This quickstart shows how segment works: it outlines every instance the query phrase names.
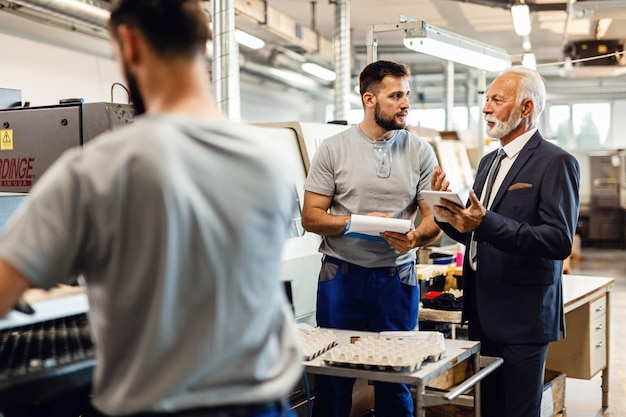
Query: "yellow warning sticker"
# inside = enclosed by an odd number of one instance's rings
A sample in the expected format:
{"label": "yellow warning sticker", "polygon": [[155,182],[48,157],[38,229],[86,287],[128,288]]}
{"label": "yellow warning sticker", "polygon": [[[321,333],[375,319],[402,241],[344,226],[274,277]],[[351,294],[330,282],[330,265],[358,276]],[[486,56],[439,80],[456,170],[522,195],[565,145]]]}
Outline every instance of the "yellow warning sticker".
{"label": "yellow warning sticker", "polygon": [[13,132],[12,128],[7,130],[0,130],[0,150],[13,150]]}

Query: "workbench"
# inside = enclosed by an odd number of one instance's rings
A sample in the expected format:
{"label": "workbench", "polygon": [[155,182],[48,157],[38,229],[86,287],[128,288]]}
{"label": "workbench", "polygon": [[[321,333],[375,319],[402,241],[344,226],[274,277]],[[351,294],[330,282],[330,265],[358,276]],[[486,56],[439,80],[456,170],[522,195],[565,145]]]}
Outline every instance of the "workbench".
{"label": "workbench", "polygon": [[[305,371],[309,373],[341,377],[358,378],[376,381],[412,384],[415,388],[415,417],[425,417],[425,407],[443,404],[451,403],[458,397],[474,386],[474,408],[476,416],[480,416],[480,391],[478,382],[502,364],[502,358],[480,357],[480,343],[474,341],[446,339],[444,356],[436,361],[424,361],[419,369],[412,372],[381,371],[347,367],[332,366],[324,363],[323,355],[308,361],[304,361]],[[443,393],[426,392],[426,385],[431,381],[464,361],[470,362],[474,370],[479,370],[458,385]],[[349,344],[351,336],[368,337],[374,337],[377,333],[330,329],[337,335],[337,342],[339,346]]]}

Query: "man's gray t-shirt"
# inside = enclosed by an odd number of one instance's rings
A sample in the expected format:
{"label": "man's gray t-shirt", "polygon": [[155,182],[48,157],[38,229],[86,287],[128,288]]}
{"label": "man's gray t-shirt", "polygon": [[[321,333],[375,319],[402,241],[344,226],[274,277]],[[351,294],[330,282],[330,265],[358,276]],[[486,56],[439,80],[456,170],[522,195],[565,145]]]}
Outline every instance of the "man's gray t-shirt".
{"label": "man's gray t-shirt", "polygon": [[26,275],[33,285],[46,288],[84,272],[90,306],[89,317],[96,344],[97,362],[94,375],[93,404],[109,415],[233,404],[263,403],[285,397],[301,375],[300,355],[292,317],[280,282],[282,250],[293,213],[296,192],[288,157],[261,129],[223,121],[211,122],[175,115],[157,115],[138,118],[133,125],[104,135],[82,148],[67,151],[36,184],[28,201],[9,224],[0,242],[2,249],[0,256]]}
{"label": "man's gray t-shirt", "polygon": [[[386,143],[391,160],[391,171],[389,177],[377,176],[377,160],[374,151],[375,142],[368,138],[356,124],[350,128],[324,140],[316,151],[304,187],[306,191],[332,197],[329,213],[335,215],[364,215],[371,212],[382,212],[393,218],[415,220],[418,211],[417,200],[421,200],[420,191],[430,189],[430,182],[434,168],[437,163],[433,150],[427,142],[405,130],[397,130]],[[388,243],[341,236],[325,236],[320,247],[321,253],[364,267],[385,267],[398,265],[415,260],[415,249],[403,255],[393,250]]]}

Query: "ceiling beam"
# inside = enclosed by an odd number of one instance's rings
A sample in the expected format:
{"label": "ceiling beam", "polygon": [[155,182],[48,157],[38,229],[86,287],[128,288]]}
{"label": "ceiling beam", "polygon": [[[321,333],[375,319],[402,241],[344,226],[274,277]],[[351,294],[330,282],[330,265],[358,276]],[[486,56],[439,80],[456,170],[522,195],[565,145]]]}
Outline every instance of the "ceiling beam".
{"label": "ceiling beam", "polygon": [[556,2],[554,3],[543,3],[539,4],[527,3],[531,12],[538,12],[561,11],[567,11],[567,2]]}
{"label": "ceiling beam", "polygon": [[487,6],[508,9],[515,3],[515,0],[455,0],[457,1],[466,3],[470,3]]}
{"label": "ceiling beam", "polygon": [[[567,11],[567,1],[563,1],[550,3],[532,3],[530,0],[525,3],[528,5],[531,12],[558,11]],[[470,3],[474,4],[500,8],[505,9],[509,9],[517,2],[514,0],[457,0],[455,1],[466,3]]]}

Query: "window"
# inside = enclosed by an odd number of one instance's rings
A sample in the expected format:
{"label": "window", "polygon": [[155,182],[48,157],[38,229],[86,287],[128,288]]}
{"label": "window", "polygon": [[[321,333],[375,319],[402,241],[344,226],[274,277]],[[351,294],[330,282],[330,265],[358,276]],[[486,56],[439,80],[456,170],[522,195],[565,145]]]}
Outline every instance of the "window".
{"label": "window", "polygon": [[452,119],[453,129],[458,131],[459,130],[467,130],[469,122],[468,119],[468,112],[467,107],[454,107],[452,111]]}
{"label": "window", "polygon": [[[351,125],[359,123],[363,120],[364,115],[364,111],[361,107],[361,109],[353,109],[349,110],[348,115],[347,124]],[[333,119],[329,119],[327,120],[331,120]]]}
{"label": "window", "polygon": [[560,146],[564,148],[568,148],[573,147],[573,140],[570,144],[569,139],[573,137],[570,133],[570,112],[571,110],[569,105],[554,105],[549,107],[548,114],[550,127],[551,137],[555,139]]}
{"label": "window", "polygon": [[441,108],[437,109],[413,109],[409,111],[409,124],[413,126],[418,126],[434,129],[438,131],[445,131],[445,110]]}
{"label": "window", "polygon": [[598,102],[596,103],[581,103],[570,105],[551,105],[548,110],[548,115],[550,131],[551,136],[556,139],[557,143],[561,146],[567,149],[595,149],[609,147],[613,146],[609,137],[611,122],[611,104],[607,102]]}
{"label": "window", "polygon": [[573,135],[575,140],[576,146],[581,149],[588,149],[604,147],[609,145],[607,140],[610,128],[611,118],[610,116],[611,108],[609,103],[583,103],[579,104],[573,104],[572,109]]}

